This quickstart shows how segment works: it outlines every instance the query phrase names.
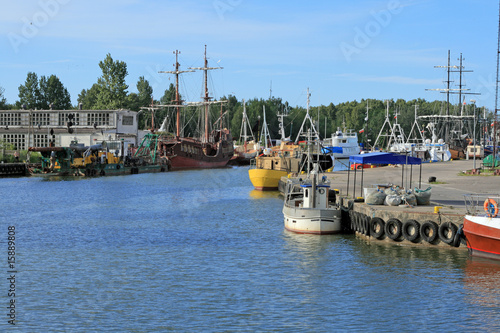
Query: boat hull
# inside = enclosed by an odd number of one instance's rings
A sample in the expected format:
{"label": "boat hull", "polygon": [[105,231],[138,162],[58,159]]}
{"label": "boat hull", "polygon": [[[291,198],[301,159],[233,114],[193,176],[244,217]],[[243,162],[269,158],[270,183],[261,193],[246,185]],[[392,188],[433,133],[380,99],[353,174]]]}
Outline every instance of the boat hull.
{"label": "boat hull", "polygon": [[490,218],[486,216],[478,216],[466,215],[464,218],[463,230],[467,240],[467,247],[469,248],[471,255],[481,257],[500,260],[500,218]]}
{"label": "boat hull", "polygon": [[229,158],[215,158],[206,160],[182,156],[169,157],[171,170],[194,169],[220,168],[224,167],[228,164]]}
{"label": "boat hull", "polygon": [[182,138],[178,140],[160,142],[159,147],[161,154],[161,156],[167,159],[171,170],[194,169],[219,168],[226,166],[233,155],[232,141],[223,140],[216,143],[210,143],[206,144],[196,139],[190,138]]}
{"label": "boat hull", "polygon": [[341,211],[335,208],[323,209],[307,208],[293,207],[286,205],[284,205],[283,209],[285,229],[296,233],[311,234],[318,234],[320,235],[341,233]]}
{"label": "boat hull", "polygon": [[249,177],[252,184],[256,190],[267,191],[274,191],[278,190],[279,181],[283,176],[287,176],[288,172],[280,170],[258,169],[249,169]]}

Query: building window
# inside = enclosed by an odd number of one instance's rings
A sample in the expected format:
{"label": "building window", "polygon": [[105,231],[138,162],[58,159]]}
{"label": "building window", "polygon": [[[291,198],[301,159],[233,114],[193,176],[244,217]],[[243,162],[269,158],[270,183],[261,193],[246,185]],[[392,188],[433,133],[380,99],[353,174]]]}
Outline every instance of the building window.
{"label": "building window", "polygon": [[123,116],[122,124],[124,125],[131,126],[133,125],[133,116]]}
{"label": "building window", "polygon": [[20,126],[21,124],[21,114],[19,113],[2,113],[4,112],[0,113],[0,126]]}
{"label": "building window", "polygon": [[65,113],[61,112],[59,114],[58,122],[58,126],[66,126],[68,121],[69,121],[68,115],[71,114],[73,114],[73,118],[72,122],[74,126],[79,126],[80,124],[80,114],[78,113],[73,113],[69,112]]}
{"label": "building window", "polygon": [[48,147],[49,145],[48,135],[46,134],[35,134],[33,135],[34,141],[34,147]]}
{"label": "building window", "polygon": [[108,113],[89,113],[87,116],[87,126],[94,126],[94,124],[97,126],[110,126],[110,114]]}
{"label": "building window", "polygon": [[32,119],[31,124],[34,126],[39,126],[37,125],[44,126],[48,126],[50,123],[50,115],[49,113],[41,112],[36,112],[36,111],[32,113],[31,118]]}
{"label": "building window", "polygon": [[26,144],[25,135],[23,134],[4,134],[3,137],[3,141],[13,145],[14,149],[25,150],[27,149]]}

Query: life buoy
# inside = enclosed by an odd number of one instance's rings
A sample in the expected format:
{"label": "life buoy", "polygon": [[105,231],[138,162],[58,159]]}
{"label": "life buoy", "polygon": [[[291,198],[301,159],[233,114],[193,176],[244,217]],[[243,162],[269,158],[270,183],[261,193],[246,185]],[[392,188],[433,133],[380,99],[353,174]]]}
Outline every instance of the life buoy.
{"label": "life buoy", "polygon": [[489,218],[490,217],[496,217],[498,214],[498,205],[496,201],[490,198],[486,199],[483,206]]}

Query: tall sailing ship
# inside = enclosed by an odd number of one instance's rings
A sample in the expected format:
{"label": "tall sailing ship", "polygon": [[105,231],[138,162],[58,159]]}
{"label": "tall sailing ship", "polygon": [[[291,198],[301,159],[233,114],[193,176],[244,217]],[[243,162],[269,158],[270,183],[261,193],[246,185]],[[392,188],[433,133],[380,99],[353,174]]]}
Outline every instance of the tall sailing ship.
{"label": "tall sailing ship", "polygon": [[[176,125],[175,136],[165,136],[158,142],[158,150],[161,156],[166,158],[170,166],[171,170],[205,168],[216,168],[226,166],[233,155],[233,146],[232,137],[229,129],[223,127],[223,119],[222,104],[226,101],[212,101],[212,97],[209,96],[208,85],[208,70],[221,69],[223,67],[208,67],[208,63],[205,45],[204,63],[204,67],[193,67],[186,71],[179,70],[180,65],[178,61],[178,56],[179,52],[175,51],[176,56],[175,71],[160,71],[160,73],[165,73],[174,74],[176,79],[176,91],[174,105],[158,105],[155,107],[174,107],[176,111]],[[200,70],[204,72],[204,96],[202,102],[195,102],[184,104],[179,97],[179,74],[187,72],[192,72],[196,70]],[[201,107],[204,112],[204,127],[202,137],[187,137],[181,136],[181,123],[180,119],[181,109],[186,107]],[[221,110],[219,119],[214,123],[214,128],[210,131],[209,120],[210,105],[220,105]]]}

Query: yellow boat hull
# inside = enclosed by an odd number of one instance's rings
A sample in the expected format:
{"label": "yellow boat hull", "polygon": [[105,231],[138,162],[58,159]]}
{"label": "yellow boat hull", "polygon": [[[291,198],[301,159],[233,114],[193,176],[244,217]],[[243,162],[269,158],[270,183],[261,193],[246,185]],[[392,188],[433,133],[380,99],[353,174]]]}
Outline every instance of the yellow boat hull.
{"label": "yellow boat hull", "polygon": [[278,190],[279,179],[280,180],[282,176],[287,176],[287,172],[278,170],[258,169],[249,169],[249,177],[255,189],[263,191],[269,191]]}

